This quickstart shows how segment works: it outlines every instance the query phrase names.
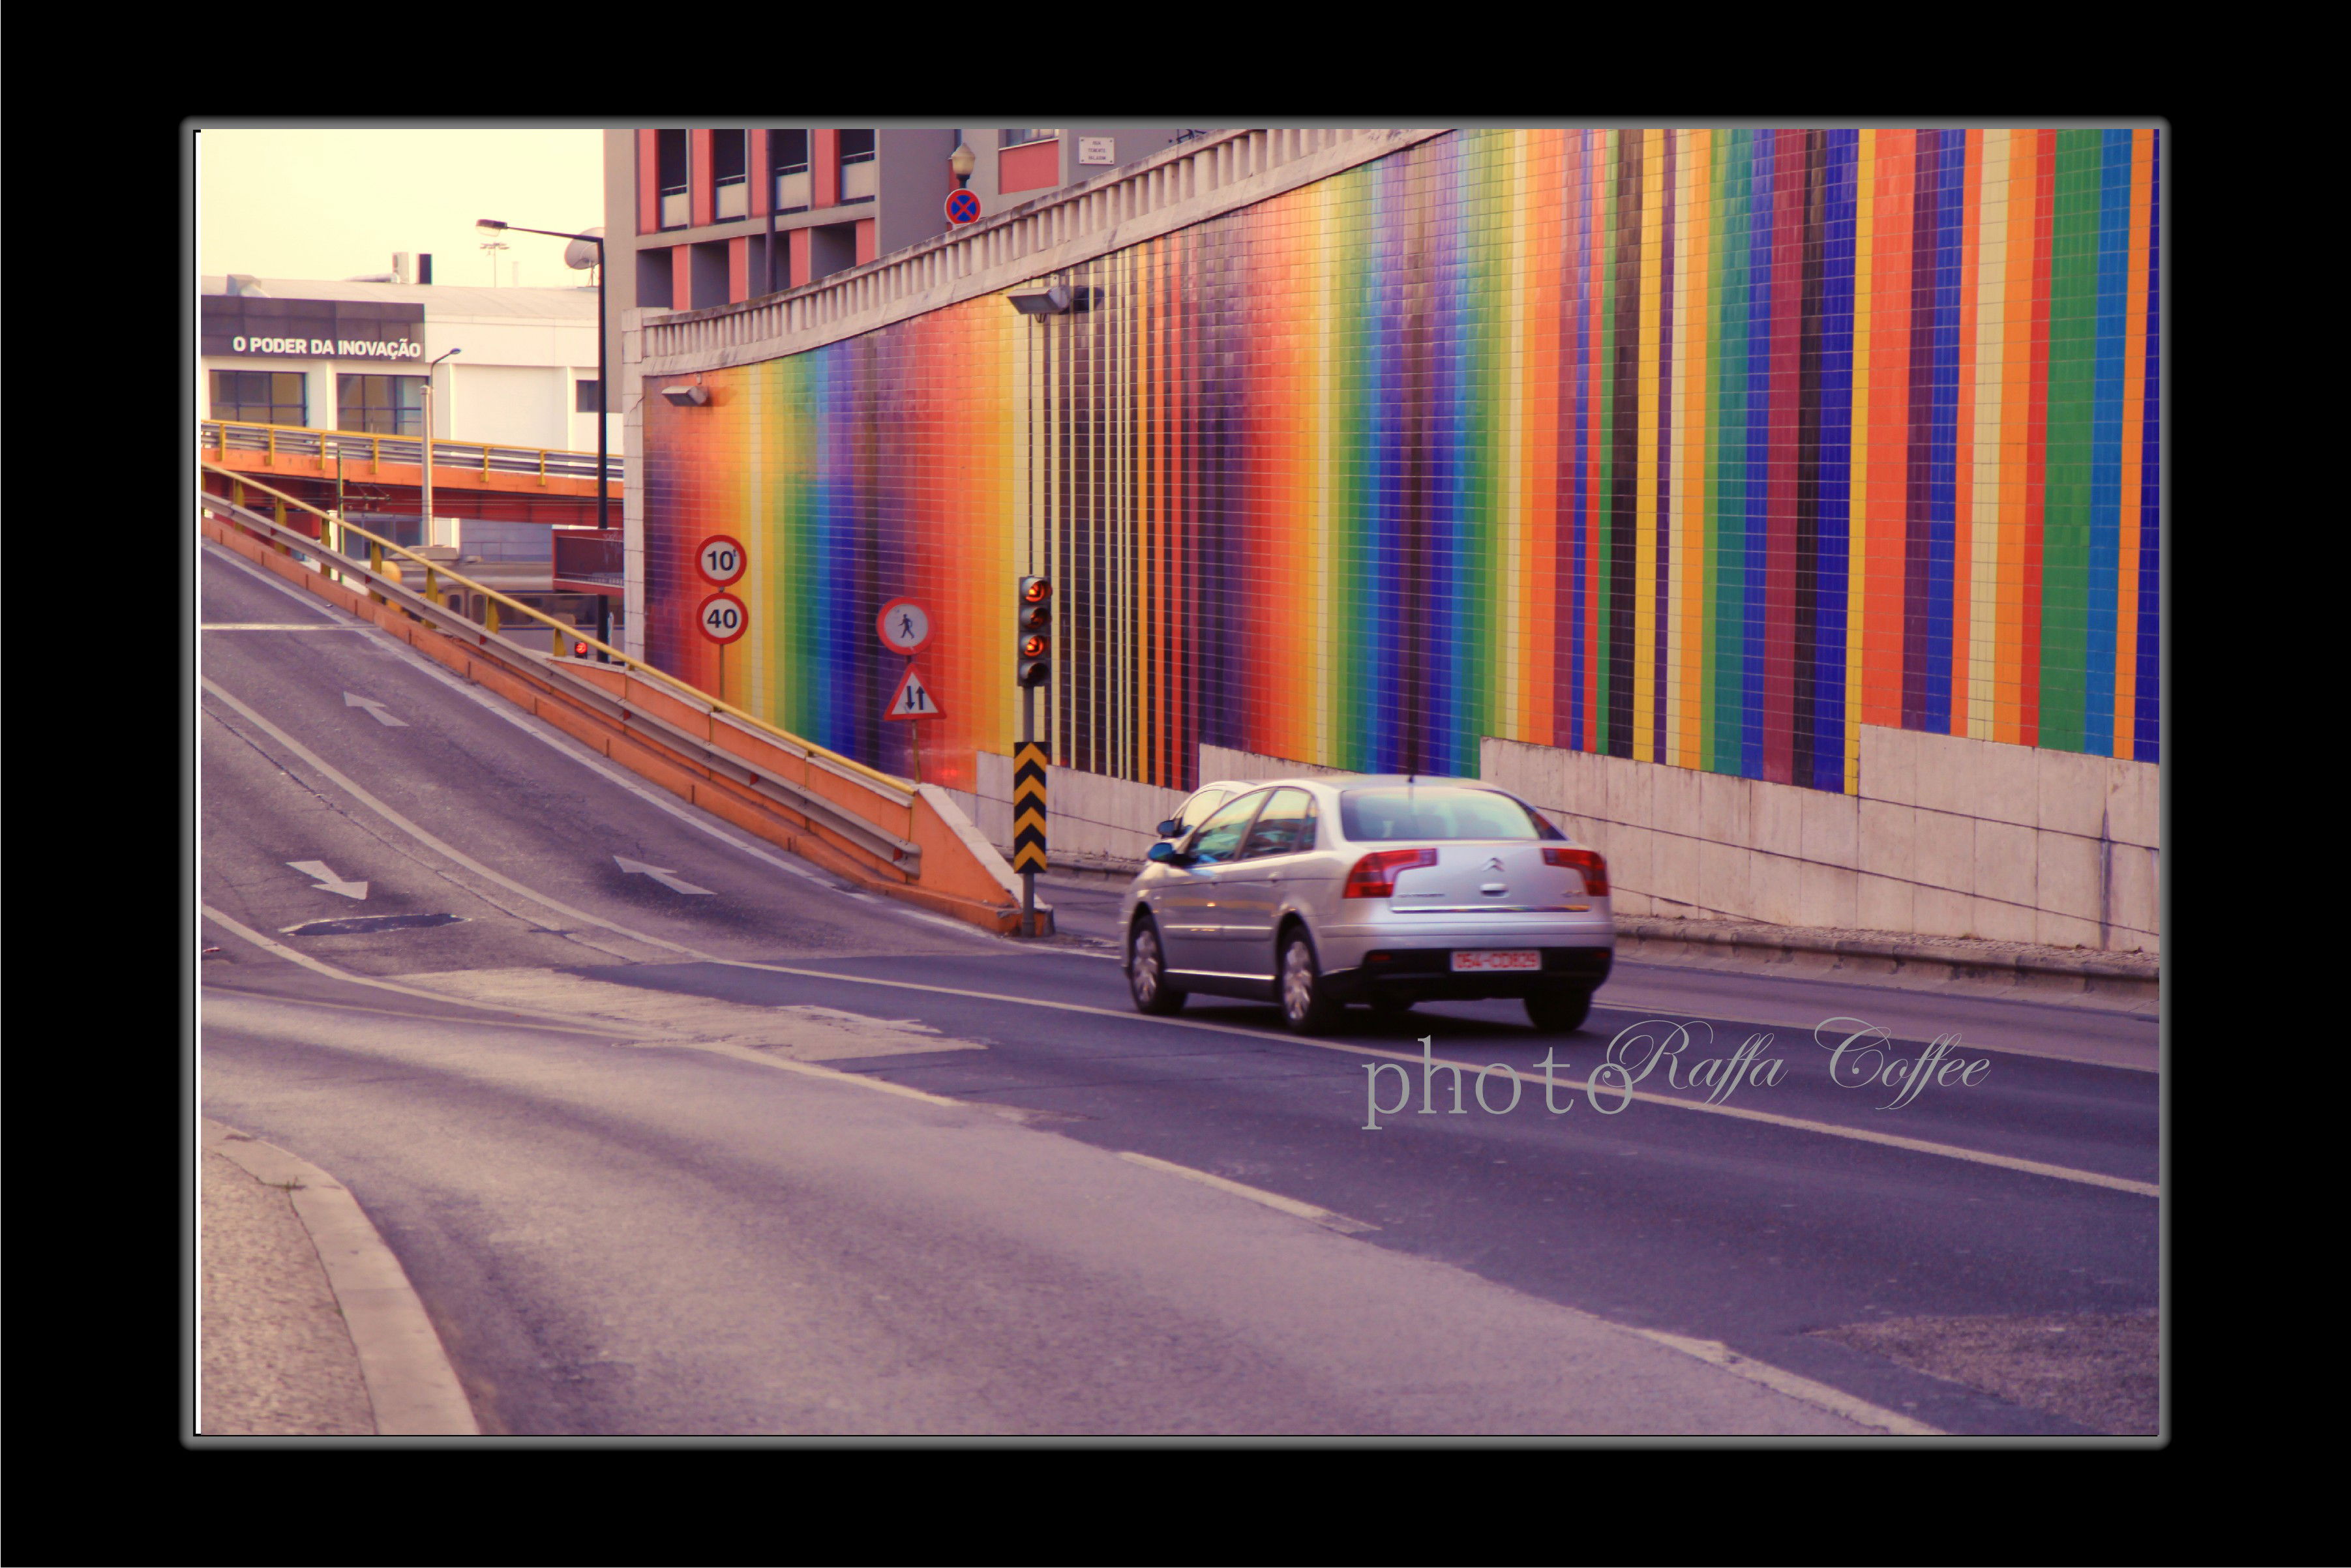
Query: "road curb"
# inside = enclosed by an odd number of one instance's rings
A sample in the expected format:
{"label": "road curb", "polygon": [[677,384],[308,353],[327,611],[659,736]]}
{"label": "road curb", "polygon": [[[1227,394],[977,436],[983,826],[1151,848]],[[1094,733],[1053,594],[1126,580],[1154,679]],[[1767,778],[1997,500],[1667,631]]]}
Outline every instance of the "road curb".
{"label": "road curb", "polygon": [[402,1266],[350,1192],[329,1174],[287,1152],[208,1117],[203,1121],[203,1147],[228,1158],[261,1181],[287,1189],[295,1210],[316,1249],[356,1350],[378,1434],[389,1436],[480,1435],[480,1427],[432,1324]]}
{"label": "road curb", "polygon": [[1619,958],[1730,958],[1779,965],[1815,960],[1806,967],[2000,985],[2056,992],[2087,993],[2134,1001],[2160,1000],[2160,960],[2153,954],[2085,951],[2078,957],[2062,950],[1969,940],[1846,933],[1738,921],[1703,921],[1618,917],[1615,925]]}

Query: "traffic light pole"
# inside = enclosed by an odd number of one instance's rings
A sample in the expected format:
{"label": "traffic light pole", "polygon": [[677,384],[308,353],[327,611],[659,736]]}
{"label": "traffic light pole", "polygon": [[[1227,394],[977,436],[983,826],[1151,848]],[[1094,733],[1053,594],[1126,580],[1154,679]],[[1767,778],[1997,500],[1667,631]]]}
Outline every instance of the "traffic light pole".
{"label": "traffic light pole", "polygon": [[[1036,929],[1035,875],[1034,870],[1022,870],[1021,875],[1023,885],[1023,915],[1021,929],[1023,935],[1035,935]],[[1034,741],[1034,708],[1035,688],[1023,686],[1021,739],[1024,744]]]}

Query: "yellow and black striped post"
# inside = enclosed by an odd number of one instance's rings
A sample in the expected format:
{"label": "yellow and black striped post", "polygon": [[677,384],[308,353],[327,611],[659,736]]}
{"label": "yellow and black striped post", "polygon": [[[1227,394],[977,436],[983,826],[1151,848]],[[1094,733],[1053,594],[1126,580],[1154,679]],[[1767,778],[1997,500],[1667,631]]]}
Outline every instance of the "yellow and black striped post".
{"label": "yellow and black striped post", "polygon": [[1013,783],[1013,869],[1024,877],[1024,927],[1034,935],[1036,924],[1034,876],[1048,869],[1048,794],[1046,746],[1040,742],[1024,741],[1016,747]]}

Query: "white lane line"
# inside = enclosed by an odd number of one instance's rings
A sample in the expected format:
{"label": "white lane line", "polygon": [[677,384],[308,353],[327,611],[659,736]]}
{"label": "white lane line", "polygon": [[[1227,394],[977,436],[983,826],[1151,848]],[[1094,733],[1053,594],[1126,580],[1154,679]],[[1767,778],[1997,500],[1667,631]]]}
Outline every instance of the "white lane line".
{"label": "white lane line", "polygon": [[[1687,1008],[1687,997],[1677,998],[1670,989],[1638,982],[1612,992],[1613,979],[1595,993],[1593,1006],[1628,1012],[1671,1012],[1677,1017],[1753,1029],[1808,1031],[1816,1025],[1789,1017],[1737,1016]],[[2158,1075],[2161,1063],[2123,1059],[2121,1053],[2142,1053],[2156,1046],[2116,1045],[2113,1055],[2098,1054],[2096,1049],[2008,1043],[1988,1044],[1970,1038],[1966,1042],[1968,1049]],[[1864,988],[1853,981],[1834,981],[1915,1005],[1920,997],[1941,994],[1893,987]],[[2001,1002],[2028,1006],[2050,1004],[2027,999],[1971,997],[1962,994],[1950,997],[1955,1002]],[[2107,1017],[2141,1016],[2084,1008]],[[1867,1008],[1867,1002],[1855,1000],[1846,1012]],[[1757,1005],[1757,1012],[1771,1012],[1769,1002]],[[1705,1006],[1723,1007],[1722,1002],[1709,998]],[[2145,1020],[2151,1026],[2159,1022],[2150,1016]]]}
{"label": "white lane line", "polygon": [[[1893,1147],[2155,1198],[2161,1196],[2157,1184],[1905,1137],[1725,1105],[1715,1105],[1634,1089],[1631,1097],[1641,1102]],[[712,958],[708,961],[753,970],[939,993],[958,997],[1226,1033],[1267,1044],[1283,1043],[1421,1065],[1422,1055],[1305,1037],[1270,1034],[1237,1026],[1172,1017],[1160,1017],[1088,1005],[983,992],[923,983],[859,977],[750,961]],[[1435,1066],[1456,1067],[1474,1076],[1479,1064],[1437,1058]],[[1597,1093],[1612,1105],[1627,1092],[1604,1084]],[[1562,1078],[1562,1086],[1577,1094],[1588,1093],[1592,1085]]]}
{"label": "white lane line", "polygon": [[[1896,1435],[1942,1435],[1938,1429],[1771,1366],[1731,1352],[1724,1345],[1616,1324],[1637,1335],[1863,1426],[1872,1426]],[[726,1042],[638,1040],[633,1047],[690,1049],[947,1108],[985,1111],[1028,1125],[1019,1108],[943,1096],[864,1074],[853,1074],[777,1056]],[[1116,1156],[1128,1162],[1206,1185],[1348,1236],[1375,1231],[1381,1228],[1289,1197],[1136,1152],[1122,1150]],[[486,1011],[521,1012],[374,980],[344,971],[276,943],[206,906],[204,913],[235,934],[323,974],[354,982]],[[383,1012],[346,1003],[229,992],[230,996],[298,1008],[313,1005],[371,1012]],[[593,1022],[580,1018],[569,1024],[508,1025],[544,1028],[613,1038],[609,1028],[581,1027]],[[549,1020],[569,1016],[538,1012],[531,1015]]]}
{"label": "white lane line", "polygon": [[[834,981],[886,987],[1231,1034],[1270,1044],[1278,1039],[1321,1049],[1418,1064],[1419,1055],[1296,1036],[1274,1036],[1238,1027],[1046,1000],[974,992],[959,988],[839,974],[798,967],[726,958],[645,934],[558,902],[490,869],[400,815],[206,678],[202,685],[386,820],[479,875],[548,909],[653,947],[716,964]],[[1646,1103],[1928,1155],[2153,1198],[2161,1197],[2158,1184],[1855,1127],[1633,1090],[1630,1097]],[[1440,1061],[1438,1066],[1456,1066],[1474,1075],[1479,1064]],[[1607,1086],[1601,1091],[1613,1100],[1629,1092]],[[1569,1085],[1582,1093],[1588,1084]]]}
{"label": "white lane line", "polygon": [[[1164,1018],[1081,1004],[990,993],[925,983],[844,975],[791,966],[725,958],[645,934],[561,904],[483,866],[393,811],[205,678],[203,686],[397,827],[496,883],[557,912],[664,950],[716,964],[834,981],[879,986],[1225,1033],[1269,1044],[1275,1038],[1251,1030],[1174,1017]],[[2161,1195],[2155,1184],[1890,1134],[1725,1105],[1712,1105],[1640,1090],[1603,1089],[1612,1099],[1625,1095],[1646,1103],[1927,1154],[2154,1198]],[[1420,1055],[1291,1035],[1293,1043],[1337,1052],[1418,1064]],[[1474,1074],[1480,1069],[1475,1064],[1439,1062]],[[1589,1092],[1589,1082],[1570,1087]]]}
{"label": "white lane line", "polygon": [[1770,1365],[1735,1353],[1719,1342],[1682,1337],[1651,1330],[1634,1328],[1629,1331],[1643,1338],[1705,1362],[1741,1378],[1812,1405],[1860,1425],[1876,1427],[1895,1436],[1948,1436],[1941,1429]]}
{"label": "white lane line", "polygon": [[501,874],[436,836],[389,806],[208,678],[201,678],[201,687],[262,731],[353,798],[413,838],[493,883],[569,919],[581,921],[662,950],[701,959],[707,956],[677,943],[643,934],[559,902]]}
{"label": "white lane line", "polygon": [[[594,1029],[581,1026],[595,1022],[574,1016],[471,1001],[462,997],[359,974],[340,969],[286,945],[238,921],[208,904],[198,905],[203,915],[235,935],[267,952],[330,979],[441,1003],[551,1022],[554,1025],[610,1039],[630,1031],[607,1024]],[[306,999],[265,997],[260,999],[300,1005]],[[225,993],[242,996],[254,994],[221,988]]]}
{"label": "white lane line", "polygon": [[233,623],[201,623],[199,630],[204,631],[284,631],[296,632],[362,630],[358,626],[341,626],[320,622],[287,623],[267,623],[264,622]]}
{"label": "white lane line", "polygon": [[1380,1230],[1378,1226],[1347,1217],[1306,1202],[1241,1183],[1207,1172],[1132,1151],[1121,1150],[1117,1157],[1125,1161],[1200,1183],[1309,1221],[1343,1234],[1358,1234]]}
{"label": "white lane line", "polygon": [[[699,832],[771,867],[816,883],[841,895],[884,909],[893,916],[931,925],[990,947],[1011,940],[977,930],[966,922],[909,908],[835,880],[821,872],[735,836],[708,816],[619,770],[571,737],[503,699],[480,689],[369,623],[356,623],[344,628],[376,634],[382,645],[420,672],[622,790]],[[299,592],[207,541],[205,545],[227,564],[275,589],[308,603]]]}
{"label": "white lane line", "polygon": [[[254,1002],[294,1008],[323,1008],[407,1021],[462,1024],[471,1021],[422,1019],[412,1010],[397,1010],[313,997],[292,996],[205,981],[198,1005],[222,1005],[225,1002]],[[626,1032],[611,1028],[587,1029],[576,1023],[528,1023],[510,1016],[498,1019],[496,1027],[538,1032],[587,1034],[610,1041],[620,1039]],[[461,997],[415,991],[415,994],[475,1011],[510,1013],[512,1010],[500,1005]],[[366,978],[315,962],[309,966],[336,980],[367,984]],[[205,914],[234,929],[235,924],[205,906]],[[241,934],[247,934],[243,928],[235,928]]]}
{"label": "white lane line", "polygon": [[849,1073],[762,1052],[755,1048],[724,1041],[681,1040],[677,1041],[638,1041],[631,1044],[646,1048],[686,1049],[718,1054],[764,1066],[855,1085],[893,1096],[963,1110],[998,1111],[997,1107],[983,1103],[944,1096],[863,1074]]}

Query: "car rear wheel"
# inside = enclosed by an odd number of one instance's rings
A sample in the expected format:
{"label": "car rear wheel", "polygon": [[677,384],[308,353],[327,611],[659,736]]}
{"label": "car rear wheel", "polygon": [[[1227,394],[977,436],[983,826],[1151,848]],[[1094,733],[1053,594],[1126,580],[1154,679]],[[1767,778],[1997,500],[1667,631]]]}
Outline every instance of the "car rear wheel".
{"label": "car rear wheel", "polygon": [[1343,1009],[1330,998],[1322,981],[1312,943],[1303,930],[1293,929],[1284,941],[1280,968],[1280,999],[1286,1024],[1291,1032],[1308,1035],[1328,1033],[1335,1024]]}
{"label": "car rear wheel", "polygon": [[1166,985],[1164,958],[1154,922],[1147,918],[1138,922],[1132,938],[1129,971],[1131,992],[1137,1010],[1147,1014],[1166,1015],[1179,1012],[1186,1003],[1187,993]]}
{"label": "car rear wheel", "polygon": [[1527,996],[1524,1006],[1535,1029],[1547,1033],[1571,1033],[1581,1027],[1588,1016],[1592,1001],[1591,993],[1580,992],[1550,992]]}

